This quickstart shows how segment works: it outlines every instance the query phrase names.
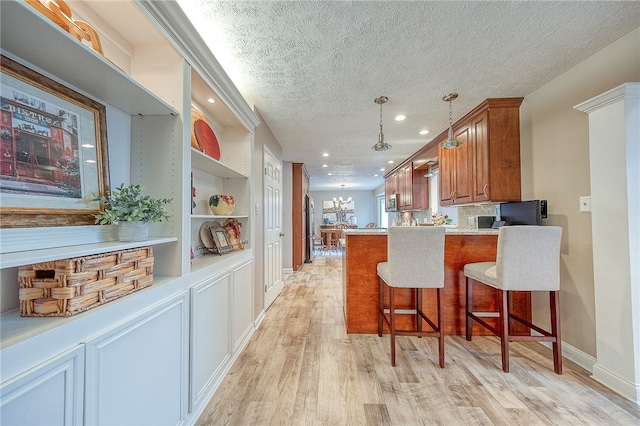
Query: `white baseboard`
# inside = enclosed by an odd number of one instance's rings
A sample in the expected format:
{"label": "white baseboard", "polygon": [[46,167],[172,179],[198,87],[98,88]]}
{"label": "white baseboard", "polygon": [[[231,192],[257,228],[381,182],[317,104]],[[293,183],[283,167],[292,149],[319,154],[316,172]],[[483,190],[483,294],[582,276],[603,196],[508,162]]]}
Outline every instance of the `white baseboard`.
{"label": "white baseboard", "polygon": [[[622,378],[603,367],[597,364],[597,359],[562,341],[562,347],[563,357],[575,363],[588,371],[593,379],[624,397],[636,403],[640,404],[640,384],[635,384],[627,380]],[[543,345],[551,349],[552,345],[550,342],[539,342]],[[539,334],[535,332],[531,334]]]}
{"label": "white baseboard", "polygon": [[254,321],[254,326],[256,330],[258,329],[265,318],[265,310],[263,309],[258,316]]}
{"label": "white baseboard", "polygon": [[283,268],[282,272],[284,276],[285,275],[294,273],[292,268]]}
{"label": "white baseboard", "polygon": [[592,378],[607,387],[618,393],[622,396],[640,405],[640,384],[635,384],[621,377],[596,363],[593,367]]}

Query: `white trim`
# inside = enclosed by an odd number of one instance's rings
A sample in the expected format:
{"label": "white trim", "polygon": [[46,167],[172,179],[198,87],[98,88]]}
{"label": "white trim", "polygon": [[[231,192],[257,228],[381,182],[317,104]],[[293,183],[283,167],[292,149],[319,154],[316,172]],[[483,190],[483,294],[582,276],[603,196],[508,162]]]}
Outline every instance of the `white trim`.
{"label": "white trim", "polygon": [[199,74],[203,79],[216,93],[227,106],[235,113],[246,128],[252,133],[261,122],[214,56],[202,38],[177,2],[145,0],[135,0],[141,10],[156,21],[158,27],[185,59]]}
{"label": "white trim", "polygon": [[640,405],[640,385],[636,385],[630,381],[623,378],[617,375],[611,371],[603,367],[596,363],[593,367],[593,373],[591,377],[595,380],[616,392],[622,396]]}

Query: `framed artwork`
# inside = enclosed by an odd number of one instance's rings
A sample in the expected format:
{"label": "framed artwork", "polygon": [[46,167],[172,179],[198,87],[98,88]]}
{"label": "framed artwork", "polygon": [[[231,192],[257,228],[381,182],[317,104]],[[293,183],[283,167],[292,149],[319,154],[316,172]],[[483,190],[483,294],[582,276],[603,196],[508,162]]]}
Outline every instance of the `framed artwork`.
{"label": "framed artwork", "polygon": [[233,250],[232,244],[228,237],[226,229],[223,227],[218,225],[214,225],[209,228],[212,236],[213,237],[213,241],[216,247],[216,251],[221,254],[229,252]]}
{"label": "framed artwork", "polygon": [[109,178],[106,120],[105,106],[4,56],[1,55],[0,153],[0,227],[60,226],[94,224],[93,215],[101,210],[100,202],[92,201],[96,196],[107,195]]}
{"label": "framed artwork", "polygon": [[353,200],[349,202],[336,200],[337,201],[329,200],[325,200],[323,203],[323,219],[326,218],[332,223],[345,223],[351,221],[351,217],[355,215],[355,204]]}

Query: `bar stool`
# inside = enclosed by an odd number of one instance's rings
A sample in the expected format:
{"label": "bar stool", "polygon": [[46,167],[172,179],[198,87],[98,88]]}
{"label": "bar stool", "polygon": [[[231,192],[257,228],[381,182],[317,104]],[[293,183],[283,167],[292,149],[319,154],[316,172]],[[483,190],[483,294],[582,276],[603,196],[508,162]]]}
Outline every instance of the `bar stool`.
{"label": "bar stool", "polygon": [[[437,336],[439,340],[439,366],[444,369],[444,312],[443,308],[444,276],[444,227],[393,227],[388,230],[388,260],[377,264],[377,274],[379,278],[379,294],[378,335],[383,336],[383,320],[389,326],[391,347],[391,365],[396,366],[396,355],[395,336]],[[422,291],[426,288],[436,289],[437,305],[437,318],[436,323],[426,316],[422,309]],[[408,311],[397,309],[395,302],[395,288],[416,289],[415,300],[415,308]],[[400,314],[416,315],[416,330],[396,330],[396,317]],[[385,286],[389,287],[389,307],[385,309]],[[429,325],[432,331],[423,331],[423,320]]]}
{"label": "bar stool", "polygon": [[[562,355],[561,351],[559,295],[560,279],[559,265],[562,228],[555,226],[505,226],[499,230],[496,262],[483,262],[464,265],[464,273],[466,277],[466,340],[471,341],[472,335],[473,319],[499,337],[501,341],[502,366],[503,372],[509,372],[509,341],[540,341],[552,343],[554,367],[555,373],[562,374]],[[510,310],[509,298],[513,291],[548,291],[550,299],[551,332],[545,330],[529,321],[514,314]],[[474,281],[499,289],[498,312],[473,312],[473,285]],[[509,328],[510,320],[514,320],[541,334],[541,336],[521,335],[512,335]],[[496,327],[481,318],[491,316],[500,318]]]}

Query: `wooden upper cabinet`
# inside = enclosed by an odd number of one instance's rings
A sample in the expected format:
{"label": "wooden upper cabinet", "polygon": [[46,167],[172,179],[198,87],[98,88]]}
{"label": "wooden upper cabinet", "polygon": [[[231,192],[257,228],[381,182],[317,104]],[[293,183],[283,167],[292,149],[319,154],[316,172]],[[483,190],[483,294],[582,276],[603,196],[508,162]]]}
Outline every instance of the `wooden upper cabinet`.
{"label": "wooden upper cabinet", "polygon": [[519,109],[523,98],[505,98],[503,99],[488,99],[466,115],[454,125],[454,136],[461,144],[458,148],[451,150],[439,149],[440,173],[440,189],[441,205],[465,204],[475,202],[483,202],[516,201],[521,199]]}
{"label": "wooden upper cabinet", "polygon": [[412,209],[413,187],[413,167],[411,162],[408,164],[403,166],[398,173],[398,183],[399,203],[398,210],[407,210]]}
{"label": "wooden upper cabinet", "polygon": [[429,178],[425,174],[429,171],[429,166],[426,162],[421,164],[415,162],[413,163],[412,178],[412,209],[417,210],[427,210],[429,207]]}
{"label": "wooden upper cabinet", "polygon": [[387,198],[392,195],[398,193],[398,173],[393,173],[392,175],[388,176],[385,180],[385,197]]}

